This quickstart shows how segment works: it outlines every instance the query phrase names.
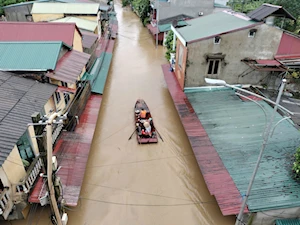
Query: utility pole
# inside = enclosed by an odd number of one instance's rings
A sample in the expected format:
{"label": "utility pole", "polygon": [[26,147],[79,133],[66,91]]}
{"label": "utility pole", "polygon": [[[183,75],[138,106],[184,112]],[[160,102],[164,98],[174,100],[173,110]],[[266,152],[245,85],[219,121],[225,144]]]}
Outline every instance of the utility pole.
{"label": "utility pole", "polygon": [[156,8],[156,24],[157,28],[156,41],[156,48],[158,48],[158,42],[159,28],[158,24],[159,22],[159,0],[156,0],[157,5]]}
{"label": "utility pole", "polygon": [[244,212],[248,198],[250,194],[251,189],[255,179],[256,174],[258,170],[262,156],[269,139],[271,129],[273,125],[274,118],[278,108],[280,101],[286,82],[285,78],[284,80],[283,78],[280,88],[276,101],[276,103],[270,119],[266,129],[263,136],[264,138],[263,142],[259,155],[256,165],[249,183],[247,191],[245,196],[239,213],[237,217],[235,225],[245,224],[243,222],[243,218]]}
{"label": "utility pole", "polygon": [[58,208],[56,199],[54,189],[52,174],[53,169],[52,168],[52,124],[54,119],[60,115],[59,113],[55,113],[51,115],[47,121],[46,129],[47,135],[47,176],[48,186],[51,204],[54,212],[57,224],[58,225],[63,225],[62,222],[61,216]]}

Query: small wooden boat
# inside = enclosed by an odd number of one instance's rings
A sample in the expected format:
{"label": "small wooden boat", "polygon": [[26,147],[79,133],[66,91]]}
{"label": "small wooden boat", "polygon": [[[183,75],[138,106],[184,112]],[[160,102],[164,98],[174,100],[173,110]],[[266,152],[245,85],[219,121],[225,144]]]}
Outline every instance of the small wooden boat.
{"label": "small wooden boat", "polygon": [[[158,142],[157,134],[152,118],[150,111],[147,105],[144,100],[140,99],[136,100],[134,116],[135,116],[135,124],[136,128],[137,138],[139,144],[156,143]],[[141,112],[144,110],[145,110],[144,114],[146,114],[144,119],[143,116]],[[150,132],[150,128],[151,126],[151,130]]]}

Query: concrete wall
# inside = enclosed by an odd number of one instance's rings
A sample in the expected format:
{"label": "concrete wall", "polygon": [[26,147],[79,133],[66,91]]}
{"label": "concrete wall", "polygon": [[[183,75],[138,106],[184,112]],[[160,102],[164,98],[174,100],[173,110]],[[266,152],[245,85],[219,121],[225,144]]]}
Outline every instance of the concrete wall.
{"label": "concrete wall", "polygon": [[47,102],[44,107],[44,110],[46,114],[50,113],[50,110],[54,111],[56,110],[56,106],[54,101],[54,97],[52,95]]}
{"label": "concrete wall", "polygon": [[[254,71],[246,75],[242,75],[251,71],[250,67],[242,62],[240,61],[247,57],[257,59],[273,59],[279,45],[282,33],[280,29],[263,24],[251,28],[221,35],[221,44],[214,44],[214,38],[212,38],[188,44],[188,51],[186,75],[185,86],[188,87],[201,86],[205,85],[204,77],[216,78],[226,80],[227,83],[234,84],[240,83],[243,84],[260,84],[265,76],[269,74],[268,72],[262,72]],[[221,62],[218,75],[216,76],[207,75],[208,64],[206,56],[208,54],[214,54],[217,53],[221,53],[226,56]],[[257,31],[254,37],[248,37],[249,30],[255,28]]]}
{"label": "concrete wall", "polygon": [[284,209],[265,211],[260,213],[256,213],[254,216],[254,217],[252,225],[262,225],[260,224],[267,225],[274,225],[277,218],[283,218],[281,219],[288,218],[298,218],[300,213],[300,208],[298,207],[296,208]]}
{"label": "concrete wall", "polygon": [[35,132],[33,126],[29,126],[28,128],[29,140],[31,142],[31,146],[35,156],[38,156],[39,154],[39,150],[37,142],[35,135]]}
{"label": "concrete wall", "polygon": [[92,21],[97,22],[97,15],[91,16],[93,15],[89,16],[83,16],[69,15],[71,16],[80,18]]}
{"label": "concrete wall", "polygon": [[170,17],[178,15],[183,14],[193,17],[197,17],[199,16],[199,12],[203,12],[203,15],[207,15],[213,12],[214,8],[214,1],[212,0],[170,0],[170,3],[162,3],[160,4],[159,13],[159,19],[169,18]]}
{"label": "concrete wall", "polygon": [[25,22],[32,21],[31,18],[32,20],[31,16],[26,16],[30,14],[31,14],[32,4],[25,4],[23,5],[6,8],[5,7],[4,11],[7,21],[14,21]]}

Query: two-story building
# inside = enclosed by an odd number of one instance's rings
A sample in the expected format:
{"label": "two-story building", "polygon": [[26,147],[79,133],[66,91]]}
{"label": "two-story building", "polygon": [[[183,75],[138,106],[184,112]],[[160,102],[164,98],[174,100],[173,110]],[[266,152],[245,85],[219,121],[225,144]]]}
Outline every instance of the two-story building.
{"label": "two-story building", "polygon": [[[179,28],[171,26],[177,38],[176,54],[175,73],[182,89],[185,87],[205,86],[204,77],[222,79],[229,83],[254,84],[273,84],[279,74],[286,70],[285,66],[274,59],[276,55],[283,37],[286,32],[272,24],[272,15],[276,14],[283,15],[290,19],[295,19],[281,7],[265,4],[260,8],[265,9],[264,13],[247,15],[227,10],[198,18],[186,21],[187,25]],[[296,42],[300,40],[294,36],[293,38]]]}

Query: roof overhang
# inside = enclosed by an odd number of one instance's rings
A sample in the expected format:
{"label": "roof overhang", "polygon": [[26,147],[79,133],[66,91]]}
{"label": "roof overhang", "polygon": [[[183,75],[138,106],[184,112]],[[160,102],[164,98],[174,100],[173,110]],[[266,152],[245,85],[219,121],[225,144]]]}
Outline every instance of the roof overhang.
{"label": "roof overhang", "polygon": [[258,71],[287,71],[287,68],[279,62],[276,60],[271,59],[266,60],[252,59],[245,58],[245,59],[240,60],[249,66],[251,68]]}
{"label": "roof overhang", "polygon": [[275,59],[283,65],[288,68],[300,68],[300,54],[294,54],[290,55],[279,55],[275,56]]}

